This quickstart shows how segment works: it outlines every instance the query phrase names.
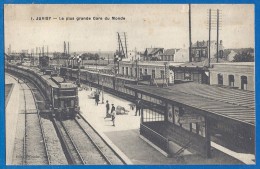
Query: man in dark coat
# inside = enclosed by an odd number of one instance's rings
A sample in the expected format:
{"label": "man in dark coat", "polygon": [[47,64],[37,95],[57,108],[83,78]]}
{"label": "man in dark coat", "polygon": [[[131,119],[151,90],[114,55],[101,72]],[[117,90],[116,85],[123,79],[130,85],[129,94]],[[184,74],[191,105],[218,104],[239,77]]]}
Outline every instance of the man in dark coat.
{"label": "man in dark coat", "polygon": [[110,106],[108,100],[106,102],[106,117],[103,119],[110,117],[109,110],[110,110]]}
{"label": "man in dark coat", "polygon": [[139,112],[139,117],[140,115],[141,108],[140,101],[141,100],[137,100],[136,105],[136,109],[135,116],[137,116],[137,112]]}
{"label": "man in dark coat", "polygon": [[95,102],[98,107],[99,97],[98,93],[97,92],[95,95]]}

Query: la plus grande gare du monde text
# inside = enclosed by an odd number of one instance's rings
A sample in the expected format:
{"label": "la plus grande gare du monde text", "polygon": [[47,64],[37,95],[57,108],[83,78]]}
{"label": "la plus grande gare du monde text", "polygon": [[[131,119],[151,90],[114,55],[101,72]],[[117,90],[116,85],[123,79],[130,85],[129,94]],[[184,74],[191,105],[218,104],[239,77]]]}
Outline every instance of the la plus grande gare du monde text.
{"label": "la plus grande gare du monde text", "polygon": [[126,18],[121,16],[119,17],[113,17],[115,16],[109,17],[56,17],[42,16],[39,16],[35,17],[31,17],[31,20],[34,21],[48,21],[52,20],[67,21],[93,21],[91,20],[95,21],[110,20],[126,20]]}

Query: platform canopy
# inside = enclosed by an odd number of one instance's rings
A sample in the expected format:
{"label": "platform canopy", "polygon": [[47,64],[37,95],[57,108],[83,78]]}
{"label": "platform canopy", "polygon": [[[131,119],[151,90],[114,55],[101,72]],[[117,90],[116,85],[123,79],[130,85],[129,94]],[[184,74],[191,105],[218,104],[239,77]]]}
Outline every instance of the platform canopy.
{"label": "platform canopy", "polygon": [[175,102],[195,108],[216,115],[224,117],[244,123],[255,126],[255,96],[254,92],[250,91],[228,88],[203,84],[194,83],[186,83],[178,84],[164,88],[159,88],[154,86],[136,85],[126,85],[127,88],[134,90],[138,92],[145,93],[165,100],[169,100]]}

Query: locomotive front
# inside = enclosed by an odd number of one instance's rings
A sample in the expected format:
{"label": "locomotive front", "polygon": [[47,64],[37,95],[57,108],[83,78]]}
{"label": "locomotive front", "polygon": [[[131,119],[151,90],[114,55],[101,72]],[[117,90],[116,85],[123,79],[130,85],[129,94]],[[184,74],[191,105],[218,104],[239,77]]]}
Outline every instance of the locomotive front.
{"label": "locomotive front", "polygon": [[60,83],[59,86],[58,97],[59,103],[58,116],[68,118],[73,118],[79,113],[80,109],[78,99],[78,91],[77,86],[71,83]]}

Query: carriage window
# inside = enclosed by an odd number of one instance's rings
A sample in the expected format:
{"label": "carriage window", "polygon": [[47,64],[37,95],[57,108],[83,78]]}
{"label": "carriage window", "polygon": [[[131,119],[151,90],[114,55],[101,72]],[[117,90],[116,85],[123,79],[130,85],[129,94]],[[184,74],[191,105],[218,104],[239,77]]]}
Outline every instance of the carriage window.
{"label": "carriage window", "polygon": [[148,73],[147,69],[144,69],[144,74],[147,75],[147,71]]}
{"label": "carriage window", "polygon": [[133,72],[131,71],[133,71],[131,67],[130,69],[130,73],[131,77],[133,76]]}
{"label": "carriage window", "polygon": [[218,85],[223,85],[223,75],[222,74],[218,74]]}
{"label": "carriage window", "polygon": [[155,70],[152,70],[152,77],[154,80],[155,76]]}
{"label": "carriage window", "polygon": [[235,87],[234,86],[234,75],[229,75],[229,86]]}
{"label": "carriage window", "polygon": [[61,108],[64,108],[64,101],[62,101],[60,102]]}
{"label": "carriage window", "polygon": [[76,94],[74,90],[60,90],[60,96],[75,96]]}
{"label": "carriage window", "polygon": [[245,76],[241,76],[241,89],[243,90],[247,90],[247,77]]}
{"label": "carriage window", "polygon": [[163,80],[164,76],[164,70],[159,71],[161,72],[161,77]]}

